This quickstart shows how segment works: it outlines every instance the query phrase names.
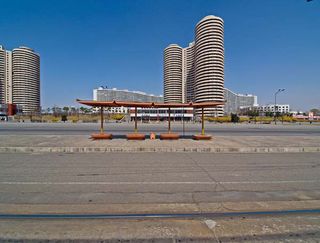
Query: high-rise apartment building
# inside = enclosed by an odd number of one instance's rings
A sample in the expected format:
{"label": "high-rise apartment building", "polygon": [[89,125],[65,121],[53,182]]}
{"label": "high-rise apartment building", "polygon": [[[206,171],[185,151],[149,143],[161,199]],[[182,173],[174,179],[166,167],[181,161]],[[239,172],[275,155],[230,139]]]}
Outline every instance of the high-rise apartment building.
{"label": "high-rise apartment building", "polygon": [[193,42],[191,43],[190,43],[188,47],[184,48],[183,49],[183,68],[182,72],[183,78],[182,77],[183,83],[183,103],[194,101],[194,92],[195,72],[195,61],[194,63],[195,57],[194,59],[195,51],[195,43]]}
{"label": "high-rise apartment building", "polygon": [[7,103],[11,104],[12,102],[12,53],[13,52],[5,50],[0,44],[0,103]]}
{"label": "high-rise apartment building", "polygon": [[19,105],[22,109],[23,113],[40,112],[40,59],[39,54],[36,53],[31,49],[27,47],[14,48],[12,52],[6,50],[0,45],[0,103]]}
{"label": "high-rise apartment building", "polygon": [[12,77],[13,83],[13,104],[21,105],[24,113],[40,112],[40,56],[31,49],[27,47],[20,47],[12,50],[12,67],[13,73]]}
{"label": "high-rise apartment building", "polygon": [[[213,16],[207,16],[200,21],[196,26],[195,67],[195,84],[194,86],[195,102],[215,101],[222,102],[224,101],[224,50],[223,27],[223,21],[221,18]],[[208,115],[223,115],[223,106],[215,108],[206,109],[205,113]]]}
{"label": "high-rise apartment building", "polygon": [[12,89],[13,85],[12,72],[12,52],[10,51],[6,51],[6,61],[5,84],[5,103],[10,104],[14,103],[13,102]]}
{"label": "high-rise apartment building", "polygon": [[2,46],[0,46],[0,103],[5,103],[5,83],[6,85],[5,79],[6,79],[5,75],[6,69],[5,70],[6,63],[5,59],[6,55],[6,53]]}
{"label": "high-rise apartment building", "polygon": [[[224,102],[224,41],[223,20],[219,17],[210,15],[205,17],[196,25],[195,32],[195,41],[190,44],[189,47],[183,48],[177,45],[169,45],[164,52],[164,102],[202,102],[211,101]],[[223,106],[215,108],[206,108],[204,113],[208,116],[212,116],[223,115]]]}
{"label": "high-rise apartment building", "polygon": [[183,76],[182,68],[183,68],[182,58],[183,54],[183,49],[179,46],[175,44],[170,44],[164,51],[164,101],[166,102],[183,103],[183,92],[184,94],[183,87],[184,87],[182,78]]}

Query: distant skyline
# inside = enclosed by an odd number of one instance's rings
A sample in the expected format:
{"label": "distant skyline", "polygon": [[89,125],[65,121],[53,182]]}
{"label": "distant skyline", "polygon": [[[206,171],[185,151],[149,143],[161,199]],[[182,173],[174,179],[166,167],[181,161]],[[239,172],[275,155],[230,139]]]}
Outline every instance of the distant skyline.
{"label": "distant skyline", "polygon": [[270,0],[266,1],[244,0],[191,0],[187,1],[141,0],[126,0],[116,1],[89,0],[85,1],[67,0],[46,1],[38,0],[1,0],[0,29],[0,44],[9,50],[19,46],[27,46],[34,49],[41,56],[41,107],[76,105],[75,98],[92,99],[92,90],[102,85],[111,88],[137,90],[160,95],[163,90],[163,49],[170,44],[175,43],[185,47],[193,40],[195,24],[207,15],[215,15],[224,18],[225,44],[225,86],[236,93],[248,93],[257,95],[259,104],[274,103],[274,92],[280,88],[287,89],[277,97],[278,103],[290,103],[292,110],[303,110],[320,107],[320,0],[309,1],[301,0]]}

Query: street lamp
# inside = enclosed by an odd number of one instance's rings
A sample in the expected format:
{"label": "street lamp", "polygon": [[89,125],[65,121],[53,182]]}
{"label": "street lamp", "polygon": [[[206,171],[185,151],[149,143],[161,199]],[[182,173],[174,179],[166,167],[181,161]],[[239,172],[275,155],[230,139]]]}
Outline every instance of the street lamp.
{"label": "street lamp", "polygon": [[281,92],[285,91],[285,89],[278,89],[278,91],[276,91],[274,96],[275,96],[274,112],[274,119],[276,125],[276,114],[277,110],[276,112],[277,102],[277,94]]}

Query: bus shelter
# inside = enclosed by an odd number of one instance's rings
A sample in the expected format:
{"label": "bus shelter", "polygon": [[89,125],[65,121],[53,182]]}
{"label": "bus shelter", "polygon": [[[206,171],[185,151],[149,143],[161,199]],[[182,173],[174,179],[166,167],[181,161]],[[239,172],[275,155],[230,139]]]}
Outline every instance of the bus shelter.
{"label": "bus shelter", "polygon": [[191,107],[197,109],[201,109],[201,133],[192,136],[196,140],[207,140],[212,139],[210,135],[205,134],[204,117],[204,108],[211,108],[219,106],[224,105],[224,102],[200,102],[196,103],[192,102],[188,103],[168,103],[146,102],[141,102],[119,101],[101,101],[81,100],[77,99],[77,102],[84,105],[100,108],[100,132],[91,135],[91,139],[112,139],[112,134],[106,133],[104,131],[104,107],[126,107],[135,108],[134,132],[126,135],[127,139],[132,140],[145,140],[145,134],[138,133],[137,118],[137,108],[168,108],[168,129],[167,133],[160,134],[160,139],[167,139],[171,140],[175,139],[179,139],[179,134],[171,132],[171,119],[170,114],[171,108],[176,108]]}

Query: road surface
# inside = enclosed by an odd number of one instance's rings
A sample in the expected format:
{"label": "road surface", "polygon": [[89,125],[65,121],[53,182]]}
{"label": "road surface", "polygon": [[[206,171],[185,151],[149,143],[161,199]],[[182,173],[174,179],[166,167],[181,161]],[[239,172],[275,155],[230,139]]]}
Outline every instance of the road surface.
{"label": "road surface", "polygon": [[[20,214],[69,213],[73,214],[118,213],[160,213],[236,211],[253,211],[262,208],[268,211],[286,209],[299,205],[303,208],[318,207],[320,196],[320,153],[238,154],[174,153],[152,153],[58,154],[0,154],[0,213]],[[319,214],[291,215],[284,215],[273,216],[213,218],[159,219],[61,219],[0,219],[0,241],[17,241],[27,240],[39,242],[75,241],[96,242],[106,241],[119,242],[184,242],[189,240],[195,242],[276,242],[280,241],[293,242],[319,242]],[[217,225],[211,229],[212,222]]]}
{"label": "road surface", "polygon": [[125,154],[117,153],[95,154],[0,154],[0,204],[61,204],[65,205],[80,204],[133,204],[194,203],[278,201],[320,200],[320,153],[248,154],[218,154],[196,153],[143,153]]}
{"label": "road surface", "polygon": [[[206,133],[215,135],[216,136],[320,136],[320,125],[295,125],[289,124],[285,125],[261,124],[222,124],[206,123],[205,126]],[[69,123],[6,123],[0,123],[0,135],[88,135],[99,130],[99,123],[77,123],[75,124]],[[134,123],[105,123],[105,131],[117,135],[122,135],[133,132],[134,127]],[[201,124],[185,123],[184,128],[182,122],[172,123],[172,131],[181,134],[189,135],[196,134],[201,132]],[[167,131],[167,122],[163,122],[158,124],[153,123],[147,124],[138,123],[138,128],[139,132],[148,134],[151,132],[162,133]]]}

